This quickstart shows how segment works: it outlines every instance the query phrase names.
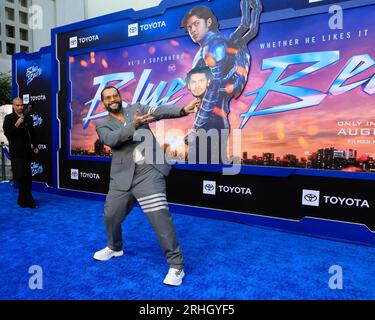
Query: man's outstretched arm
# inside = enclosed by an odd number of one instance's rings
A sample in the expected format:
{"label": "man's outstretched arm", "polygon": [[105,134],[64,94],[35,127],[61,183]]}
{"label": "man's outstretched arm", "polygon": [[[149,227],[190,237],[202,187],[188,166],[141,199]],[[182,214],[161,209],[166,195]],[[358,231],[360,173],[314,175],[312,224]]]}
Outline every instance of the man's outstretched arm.
{"label": "man's outstretched arm", "polygon": [[242,39],[242,43],[246,44],[256,37],[259,31],[260,16],[263,9],[262,3],[261,0],[250,0],[250,7],[252,8],[251,15],[251,23],[249,29],[249,31],[244,35]]}
{"label": "man's outstretched arm", "polygon": [[136,129],[134,123],[130,122],[120,129],[113,130],[113,128],[105,121],[96,123],[96,130],[100,140],[102,143],[110,147],[116,147],[127,142],[132,140],[133,135]]}
{"label": "man's outstretched arm", "polygon": [[[184,106],[179,106],[163,105],[156,107],[152,107],[145,105],[139,105],[139,110],[142,115],[150,114],[149,122],[157,121],[162,119],[175,118],[182,117],[194,112],[199,106],[201,102],[200,99],[194,99]],[[154,119],[150,118],[153,117]]]}
{"label": "man's outstretched arm", "polygon": [[237,29],[231,34],[230,39],[230,43],[234,45],[239,43],[246,44],[255,37],[258,33],[259,27],[260,15],[263,9],[261,0],[241,0],[241,4],[240,2],[242,16],[241,17],[241,22]]}

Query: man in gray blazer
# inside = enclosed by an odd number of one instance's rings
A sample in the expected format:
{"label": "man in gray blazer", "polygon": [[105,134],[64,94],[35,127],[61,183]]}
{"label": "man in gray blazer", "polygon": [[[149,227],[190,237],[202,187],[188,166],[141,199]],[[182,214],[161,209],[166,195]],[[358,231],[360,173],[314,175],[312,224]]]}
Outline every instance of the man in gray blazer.
{"label": "man in gray blazer", "polygon": [[[167,205],[165,179],[171,168],[164,159],[163,163],[155,163],[155,159],[158,152],[163,152],[150,129],[148,123],[162,119],[181,117],[193,112],[199,107],[200,99],[196,99],[183,107],[165,105],[154,108],[139,104],[133,104],[123,108],[121,96],[117,88],[111,86],[104,88],[101,94],[102,101],[109,113],[108,117],[102,121],[97,121],[96,128],[100,141],[112,148],[112,158],[109,191],[106,198],[104,217],[108,244],[106,248],[96,252],[94,256],[96,260],[105,261],[113,257],[118,257],[123,255],[122,223],[132,209],[136,200],[147,216],[156,234],[170,269],[164,280],[164,284],[176,286],[180,285],[184,276],[184,262],[181,249],[177,240],[174,224]],[[140,131],[149,133],[152,138],[152,151],[153,159],[148,159],[137,147],[142,143],[137,135]]]}

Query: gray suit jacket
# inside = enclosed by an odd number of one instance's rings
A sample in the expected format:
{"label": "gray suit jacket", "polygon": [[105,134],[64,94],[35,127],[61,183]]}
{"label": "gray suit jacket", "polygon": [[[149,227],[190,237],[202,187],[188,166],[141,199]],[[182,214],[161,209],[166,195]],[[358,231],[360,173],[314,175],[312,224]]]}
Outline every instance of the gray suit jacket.
{"label": "gray suit jacket", "polygon": [[[109,188],[115,190],[121,190],[126,191],[130,189],[135,169],[135,164],[133,156],[134,150],[141,141],[135,141],[133,138],[137,131],[133,124],[133,117],[138,109],[140,115],[148,113],[151,109],[152,113],[158,120],[166,118],[176,118],[181,116],[180,114],[183,107],[180,107],[164,105],[160,106],[155,109],[148,106],[137,103],[123,108],[126,124],[124,124],[109,114],[104,120],[96,122],[96,128],[100,141],[112,149],[112,158],[110,180]],[[144,124],[137,129],[144,129],[150,131],[153,141],[153,154],[155,159],[157,152],[161,152],[164,156],[164,152],[156,140],[148,124]],[[163,164],[150,163],[164,175],[167,176],[171,168],[164,160]]]}

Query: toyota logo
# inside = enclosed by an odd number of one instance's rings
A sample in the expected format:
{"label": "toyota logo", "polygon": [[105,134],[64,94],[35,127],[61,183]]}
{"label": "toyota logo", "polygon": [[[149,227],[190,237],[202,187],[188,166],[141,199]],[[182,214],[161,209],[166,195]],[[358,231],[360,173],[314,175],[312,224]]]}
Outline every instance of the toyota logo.
{"label": "toyota logo", "polygon": [[210,191],[214,190],[214,186],[211,184],[206,184],[204,188],[206,189],[204,190]]}
{"label": "toyota logo", "polygon": [[305,200],[311,202],[313,202],[317,200],[317,196],[313,194],[306,194],[304,197]]}

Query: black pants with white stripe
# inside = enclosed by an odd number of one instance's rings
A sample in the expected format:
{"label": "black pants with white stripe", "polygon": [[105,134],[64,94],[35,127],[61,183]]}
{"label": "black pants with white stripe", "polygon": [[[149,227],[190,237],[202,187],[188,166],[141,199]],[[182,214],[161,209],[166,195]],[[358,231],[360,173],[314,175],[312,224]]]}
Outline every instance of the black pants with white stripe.
{"label": "black pants with white stripe", "polygon": [[142,209],[147,216],[156,234],[163,252],[170,267],[180,269],[184,267],[184,262],[182,252],[176,237],[175,227],[167,205],[165,179],[164,175],[151,165],[144,164],[136,166],[131,188],[127,191],[113,190],[110,189],[107,195],[105,205],[105,212],[104,216],[108,245],[112,250],[119,251],[123,249],[122,227],[122,223],[133,208],[135,201],[138,201]]}

